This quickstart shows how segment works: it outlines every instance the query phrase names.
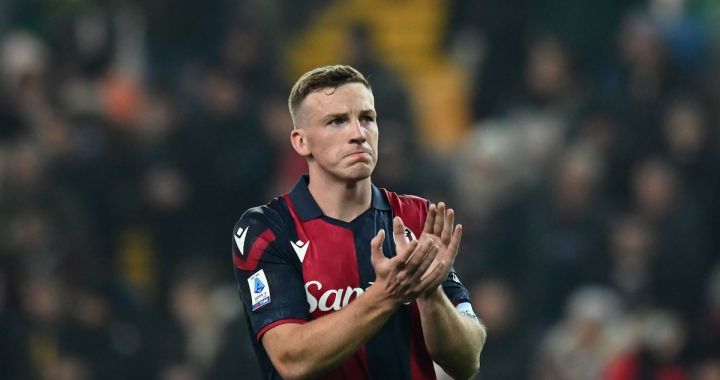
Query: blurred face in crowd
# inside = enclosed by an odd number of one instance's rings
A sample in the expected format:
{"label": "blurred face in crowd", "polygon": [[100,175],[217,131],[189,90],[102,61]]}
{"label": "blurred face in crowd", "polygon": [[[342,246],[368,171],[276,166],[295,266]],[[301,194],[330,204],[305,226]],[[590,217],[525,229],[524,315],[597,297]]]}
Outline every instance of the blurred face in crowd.
{"label": "blurred face in crowd", "polygon": [[619,46],[621,58],[632,68],[637,72],[651,72],[660,65],[662,53],[662,42],[660,41],[659,32],[654,24],[646,18],[636,16],[629,17],[624,21],[620,36]]}
{"label": "blurred face in crowd", "polygon": [[676,188],[675,177],[671,167],[663,161],[653,159],[649,159],[641,163],[635,170],[633,174],[633,190],[636,202],[642,213],[652,217],[663,215],[673,206]]}
{"label": "blurred face in crowd", "polygon": [[648,226],[642,222],[641,218],[633,217],[627,217],[618,221],[613,227],[611,237],[611,243],[613,258],[618,261],[627,262],[644,262],[652,252],[652,236]]}
{"label": "blurred face in crowd", "polygon": [[291,135],[293,146],[298,153],[307,158],[311,177],[321,176],[331,180],[356,182],[368,178],[371,174],[377,162],[378,140],[378,131],[373,96],[370,90],[360,83],[348,83],[335,88],[326,88],[310,93],[301,103],[296,116],[296,126]]}
{"label": "blurred face in crowd", "polygon": [[34,322],[41,323],[51,323],[59,320],[63,312],[63,305],[64,293],[60,284],[55,278],[35,278],[28,281],[23,288],[23,307],[25,312]]}
{"label": "blurred face in crowd", "polygon": [[572,152],[563,157],[558,164],[558,171],[555,181],[556,202],[565,212],[575,216],[583,214],[589,207],[592,203],[594,188],[597,184],[599,175],[599,168],[594,157],[588,153],[578,152]]}
{"label": "blurred face in crowd", "polygon": [[566,53],[563,48],[557,40],[553,38],[546,38],[537,42],[530,47],[529,56],[529,62],[526,69],[527,83],[530,92],[539,99],[545,99],[552,98],[560,94],[568,84],[568,65]]}
{"label": "blurred face in crowd", "polygon": [[664,135],[671,152],[675,158],[683,160],[694,160],[702,150],[706,141],[706,137],[703,118],[700,107],[696,104],[691,102],[676,102],[670,109],[666,115],[663,123]]}
{"label": "blurred face in crowd", "polygon": [[190,280],[180,283],[173,288],[172,297],[172,310],[176,318],[184,325],[193,325],[202,320],[208,309],[208,294],[202,285],[196,283]]}
{"label": "blurred face in crowd", "polygon": [[472,303],[476,306],[478,315],[491,331],[501,334],[512,327],[515,310],[515,301],[513,293],[506,283],[496,280],[484,280],[473,285],[472,292]]}

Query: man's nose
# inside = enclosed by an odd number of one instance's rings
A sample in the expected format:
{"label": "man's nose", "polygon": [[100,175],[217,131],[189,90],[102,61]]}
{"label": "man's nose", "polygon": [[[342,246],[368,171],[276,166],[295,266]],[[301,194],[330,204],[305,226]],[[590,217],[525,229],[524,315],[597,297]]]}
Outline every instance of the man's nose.
{"label": "man's nose", "polygon": [[363,143],[367,140],[366,139],[365,135],[366,131],[361,125],[359,121],[360,120],[355,120],[351,123],[351,127],[350,125],[352,135],[351,136],[351,142],[356,143]]}

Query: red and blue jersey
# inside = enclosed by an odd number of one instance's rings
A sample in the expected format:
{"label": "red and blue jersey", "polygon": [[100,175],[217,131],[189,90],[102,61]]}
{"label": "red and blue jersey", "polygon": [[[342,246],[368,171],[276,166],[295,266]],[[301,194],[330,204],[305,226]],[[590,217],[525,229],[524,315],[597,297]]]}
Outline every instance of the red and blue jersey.
{"label": "red and blue jersey", "polygon": [[[253,342],[265,379],[281,379],[260,342],[263,334],[274,327],[286,323],[304,323],[339,310],[361,295],[376,279],[371,263],[370,242],[381,228],[391,234],[384,241],[383,252],[388,257],[395,256],[395,246],[392,236],[392,218],[399,215],[407,228],[406,235],[420,236],[427,215],[428,201],[418,197],[398,194],[372,186],[372,200],[370,208],[350,223],[325,216],[308,190],[308,177],[304,175],[290,193],[274,199],[266,205],[250,209],[243,214],[233,230],[233,260],[241,297],[250,329],[255,338]],[[436,379],[433,363],[425,346],[417,304],[413,302],[397,309],[381,329],[336,369],[327,375],[325,379]],[[468,292],[452,270],[442,286],[445,293],[455,305],[469,301]]]}

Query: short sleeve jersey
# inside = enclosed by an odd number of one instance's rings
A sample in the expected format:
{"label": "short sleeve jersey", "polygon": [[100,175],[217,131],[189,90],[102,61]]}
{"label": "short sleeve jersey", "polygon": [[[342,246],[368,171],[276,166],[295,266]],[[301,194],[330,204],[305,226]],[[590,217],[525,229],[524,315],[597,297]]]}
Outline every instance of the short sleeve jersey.
{"label": "short sleeve jersey", "polygon": [[[240,295],[251,332],[255,351],[265,379],[281,379],[261,343],[262,335],[274,327],[286,323],[304,323],[340,310],[358,297],[375,281],[375,275],[370,258],[370,241],[381,228],[391,233],[384,241],[383,252],[388,257],[395,256],[395,244],[392,238],[392,218],[399,215],[406,226],[406,236],[411,239],[421,235],[427,212],[428,200],[413,196],[401,195],[372,186],[372,202],[370,208],[351,222],[340,221],[324,215],[308,190],[308,177],[303,175],[290,193],[274,199],[266,205],[250,209],[244,213],[234,228],[232,254]],[[417,304],[413,302],[397,309],[381,329],[333,371],[326,375],[324,379],[436,379],[432,361],[425,346]],[[455,305],[469,301],[468,292],[452,269],[442,286],[445,293]]]}

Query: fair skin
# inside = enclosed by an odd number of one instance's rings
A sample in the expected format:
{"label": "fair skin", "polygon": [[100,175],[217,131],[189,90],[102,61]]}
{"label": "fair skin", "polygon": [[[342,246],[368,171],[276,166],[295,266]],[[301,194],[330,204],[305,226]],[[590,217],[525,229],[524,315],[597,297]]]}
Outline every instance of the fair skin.
{"label": "fair skin", "polygon": [[291,142],[296,152],[307,159],[310,179],[309,190],[325,214],[336,219],[350,221],[368,209],[371,202],[371,183],[370,176],[377,162],[378,142],[378,130],[372,93],[360,83],[350,83],[334,89],[325,89],[313,92],[304,99],[295,115],[296,128],[291,132]]}
{"label": "fair skin", "polygon": [[[371,261],[376,274],[375,283],[360,297],[341,310],[301,325],[289,323],[272,328],[262,337],[262,344],[282,377],[289,379],[314,378],[330,372],[356,351],[373,335],[404,302],[417,300],[426,345],[434,361],[455,378],[469,378],[477,371],[479,354],[485,339],[485,331],[478,321],[458,313],[440,288],[457,253],[462,233],[462,226],[454,226],[454,212],[441,204],[430,206],[423,233],[418,241],[406,242],[402,220],[397,216],[393,221],[393,234],[396,244],[396,256],[388,260],[381,251],[386,232],[382,230],[371,240]],[[371,174],[377,161],[378,131],[372,93],[361,83],[349,83],[334,89],[325,89],[311,93],[303,100],[295,116],[296,128],[292,131],[291,140],[296,151],[308,160],[310,179],[309,190],[325,215],[350,222],[371,206]]]}

